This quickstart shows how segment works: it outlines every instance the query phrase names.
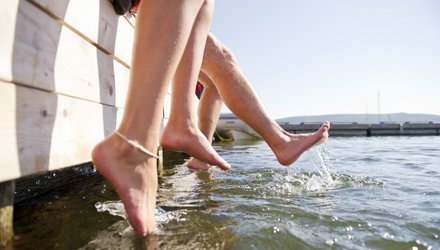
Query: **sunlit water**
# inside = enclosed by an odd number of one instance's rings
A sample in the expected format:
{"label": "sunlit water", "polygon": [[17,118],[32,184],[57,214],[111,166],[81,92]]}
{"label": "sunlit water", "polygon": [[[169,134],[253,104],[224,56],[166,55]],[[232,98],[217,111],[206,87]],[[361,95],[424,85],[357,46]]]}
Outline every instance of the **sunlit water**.
{"label": "sunlit water", "polygon": [[16,248],[22,248],[113,249],[143,249],[149,247],[158,247],[162,249],[440,249],[440,137],[365,137],[339,138],[332,138],[325,144],[307,151],[294,165],[287,168],[279,165],[267,145],[260,141],[216,145],[216,149],[234,168],[226,173],[216,169],[208,172],[197,172],[188,170],[183,160],[177,159],[168,163],[160,173],[160,186],[156,216],[161,231],[158,236],[145,238],[136,237],[125,219],[123,208],[111,186],[96,174],[88,180],[47,195],[36,200],[21,203],[16,205]]}

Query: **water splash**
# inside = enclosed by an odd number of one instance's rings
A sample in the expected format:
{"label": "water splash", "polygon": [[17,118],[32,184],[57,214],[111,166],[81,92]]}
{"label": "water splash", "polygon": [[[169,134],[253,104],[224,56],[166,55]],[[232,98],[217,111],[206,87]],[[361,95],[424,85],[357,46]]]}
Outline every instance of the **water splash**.
{"label": "water splash", "polygon": [[[300,165],[288,169],[288,176],[298,177],[304,180],[304,191],[314,191],[323,190],[332,187],[335,183],[334,176],[337,174],[331,163],[331,154],[326,144],[321,144],[323,145],[316,146],[306,151],[302,158],[294,165]],[[298,172],[297,168],[304,170],[302,172]]]}
{"label": "water splash", "polygon": [[[107,212],[114,216],[119,216],[126,220],[127,219],[127,215],[125,211],[123,203],[120,201],[108,201],[104,202],[99,202],[95,203],[95,207],[98,212]],[[157,224],[164,224],[169,222],[173,220],[180,221],[185,221],[185,218],[182,218],[183,215],[186,215],[186,212],[181,210],[179,211],[172,211],[168,212],[158,206],[155,211],[155,216]]]}
{"label": "water splash", "polygon": [[335,183],[335,178],[336,172],[331,164],[331,156],[328,149],[325,145],[321,145],[312,148],[305,152],[297,161],[294,165],[288,168],[287,175],[276,173],[272,176],[273,180],[269,184],[269,189],[278,193],[288,194],[324,190],[332,187]]}
{"label": "water splash", "polygon": [[323,144],[318,146],[313,147],[305,152],[287,171],[287,175],[276,173],[272,176],[272,180],[266,187],[271,191],[280,194],[298,194],[306,192],[324,191],[325,190],[337,188],[343,186],[354,186],[356,187],[368,185],[372,185],[383,186],[383,183],[372,178],[368,177],[361,177],[344,174],[338,174],[333,166],[332,163],[338,160],[334,157],[326,144]]}
{"label": "water splash", "polygon": [[108,201],[104,202],[99,202],[95,203],[95,208],[96,208],[98,212],[109,212],[111,215],[116,216],[122,217],[123,219],[127,219],[127,215],[125,211],[123,203],[120,201]]}

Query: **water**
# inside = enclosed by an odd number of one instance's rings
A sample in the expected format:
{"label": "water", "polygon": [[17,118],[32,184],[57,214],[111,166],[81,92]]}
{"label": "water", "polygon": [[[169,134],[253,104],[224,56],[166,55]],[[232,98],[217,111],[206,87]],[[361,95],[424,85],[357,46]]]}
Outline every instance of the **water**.
{"label": "water", "polygon": [[266,145],[262,142],[249,141],[215,145],[221,155],[232,164],[233,169],[226,173],[215,169],[208,172],[195,172],[187,169],[184,162],[178,157],[166,164],[160,174],[160,187],[156,215],[161,232],[158,236],[143,238],[136,237],[125,219],[125,215],[114,191],[109,184],[98,175],[85,181],[25,203],[16,205],[16,249],[50,248],[73,249],[140,249],[157,247],[163,249],[440,249],[440,137],[364,137],[340,138],[334,137],[322,146],[309,150],[292,166],[288,168],[279,165]]}

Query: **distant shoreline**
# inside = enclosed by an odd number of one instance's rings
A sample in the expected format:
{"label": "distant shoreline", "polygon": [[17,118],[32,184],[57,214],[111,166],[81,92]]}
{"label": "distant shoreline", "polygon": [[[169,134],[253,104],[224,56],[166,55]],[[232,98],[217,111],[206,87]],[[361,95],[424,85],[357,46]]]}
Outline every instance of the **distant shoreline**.
{"label": "distant shoreline", "polygon": [[[291,133],[297,134],[314,132],[321,126],[322,122],[327,120],[331,122],[331,127],[329,134],[335,136],[413,136],[432,135],[436,136],[440,135],[440,115],[396,113],[394,114],[384,114],[380,116],[376,115],[349,114],[309,116],[290,117],[276,120],[279,125],[285,130]],[[222,114],[216,128],[223,130],[237,130],[247,131],[251,129],[233,114]],[[385,117],[388,119],[382,120],[380,117]]]}
{"label": "distant shoreline", "polygon": [[390,123],[403,123],[407,122],[414,123],[427,123],[431,122],[438,123],[440,122],[440,115],[426,114],[395,113],[388,114],[335,114],[327,115],[305,116],[295,116],[278,119],[276,121],[279,123],[289,123],[293,124],[322,122],[327,120],[334,123],[356,123],[371,124]]}
{"label": "distant shoreline", "polygon": [[[329,133],[332,136],[440,136],[440,122],[408,122],[402,123],[392,122],[388,123],[384,122],[378,123],[359,123],[355,122],[351,123],[332,123]],[[321,123],[314,122],[294,124],[286,122],[282,123],[279,123],[282,128],[287,131],[294,134],[309,133],[316,131],[321,125]]]}

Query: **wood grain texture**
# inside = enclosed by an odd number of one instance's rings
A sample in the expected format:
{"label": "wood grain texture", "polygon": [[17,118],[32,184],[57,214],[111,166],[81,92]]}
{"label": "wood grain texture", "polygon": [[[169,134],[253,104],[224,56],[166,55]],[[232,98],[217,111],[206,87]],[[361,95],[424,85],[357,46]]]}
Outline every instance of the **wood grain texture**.
{"label": "wood grain texture", "polygon": [[5,141],[0,146],[3,157],[0,158],[0,182],[35,173],[71,166],[91,161],[90,157],[93,146],[107,135],[114,131],[122,113],[120,109],[113,107],[44,91],[23,87],[10,83],[0,82],[0,92],[3,96],[0,100],[0,115],[5,122],[0,123],[0,136]]}
{"label": "wood grain texture", "polygon": [[68,1],[70,0],[27,0],[31,3],[42,8],[46,11],[55,16],[59,20],[71,29],[84,36],[92,42],[97,44],[110,53],[128,65],[131,63],[131,57],[133,38],[133,25],[124,17],[116,15],[112,6],[109,0],[99,0],[95,1],[83,0]]}
{"label": "wood grain texture", "polygon": [[[0,182],[10,180],[37,173],[76,165],[91,161],[90,153],[95,144],[115,130],[121,119],[128,87],[135,18],[129,21],[124,17],[117,16],[108,0],[91,1],[85,0],[4,0],[0,9],[0,25],[2,32],[0,42],[0,132],[2,157],[0,159]],[[163,116],[168,118],[170,92],[168,94]]]}
{"label": "wood grain texture", "polygon": [[[77,34],[59,23],[42,11],[27,1],[22,0],[15,6],[16,16],[12,13],[0,16],[0,23],[5,29],[5,35],[0,37],[0,56],[2,60],[2,69],[0,73],[0,79],[22,85],[45,90],[109,105],[120,107],[124,106],[129,76],[129,69]],[[131,41],[127,41],[126,46],[131,48]],[[10,11],[14,11],[14,5],[10,4]],[[8,0],[8,3],[17,1]],[[110,40],[109,37],[103,40]]]}

